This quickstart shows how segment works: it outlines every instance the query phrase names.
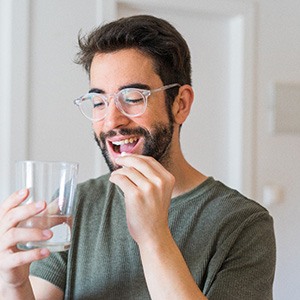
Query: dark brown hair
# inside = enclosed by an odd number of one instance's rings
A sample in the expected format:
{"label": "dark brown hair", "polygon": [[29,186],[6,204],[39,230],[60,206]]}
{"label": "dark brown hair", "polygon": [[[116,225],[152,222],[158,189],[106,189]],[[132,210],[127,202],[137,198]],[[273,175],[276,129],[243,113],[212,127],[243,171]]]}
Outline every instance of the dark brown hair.
{"label": "dark brown hair", "polygon": [[[123,49],[134,48],[138,50],[152,58],[156,72],[160,77],[164,85],[173,83],[186,84],[191,84],[191,63],[190,52],[187,43],[179,32],[168,22],[162,19],[148,15],[138,15],[130,17],[122,18],[117,20],[95,28],[91,33],[85,36],[78,35],[78,41],[80,49],[76,57],[75,62],[82,65],[89,74],[91,63],[96,53],[107,53],[117,51]],[[172,102],[178,92],[177,88],[167,90],[168,102]]]}

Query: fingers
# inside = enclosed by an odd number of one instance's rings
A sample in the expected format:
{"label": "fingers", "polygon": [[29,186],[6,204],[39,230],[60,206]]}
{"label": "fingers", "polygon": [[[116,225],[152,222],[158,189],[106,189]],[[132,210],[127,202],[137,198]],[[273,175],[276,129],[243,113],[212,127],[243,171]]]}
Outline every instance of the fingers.
{"label": "fingers", "polygon": [[18,250],[16,246],[19,243],[23,243],[29,241],[36,241],[47,240],[51,238],[53,234],[50,230],[43,230],[36,228],[20,228],[16,227],[20,222],[27,219],[32,216],[39,213],[44,210],[46,206],[46,202],[32,203],[24,205],[19,205],[28,197],[29,191],[27,189],[13,193],[9,198],[1,203],[0,208],[0,275],[4,281],[19,283],[24,281],[24,279],[28,274],[29,264],[34,261],[42,259],[50,255],[49,249],[36,249],[25,251]]}
{"label": "fingers", "polygon": [[2,217],[6,212],[19,205],[28,197],[28,193],[29,193],[28,189],[24,189],[14,193],[4,201],[1,203],[0,204],[0,219],[1,221]]}
{"label": "fingers", "polygon": [[[30,217],[39,213],[45,209],[46,205],[47,204],[43,201],[40,202],[32,203],[20,206],[14,207],[16,206],[12,206],[10,207],[13,207],[4,214],[3,212],[2,215],[0,226],[0,234],[8,230],[9,228],[17,226],[18,223],[29,218]],[[9,207],[6,203],[6,208]],[[15,201],[16,204],[19,201]],[[13,200],[15,200],[14,197]]]}
{"label": "fingers", "polygon": [[42,240],[49,239],[52,235],[51,231],[48,230],[43,232],[41,229],[25,229],[17,228],[17,226],[20,222],[29,218],[39,213],[45,209],[46,203],[42,201],[40,202],[27,204],[25,205],[20,205],[28,196],[29,193],[27,189],[25,189],[18,192],[13,193],[10,197],[1,204],[0,209],[0,237],[1,241],[0,246],[0,252],[15,246],[19,242],[26,241],[31,240],[29,241]]}
{"label": "fingers", "polygon": [[34,261],[40,260],[45,258],[49,256],[50,255],[50,251],[45,248],[41,248],[43,249],[36,249],[24,251],[14,252],[16,253],[10,253],[10,259],[2,259],[1,262],[1,269],[5,270],[9,270],[29,264]]}
{"label": "fingers", "polygon": [[166,170],[158,161],[153,158],[149,156],[138,155],[134,154],[126,154],[122,156],[120,156],[116,159],[116,163],[119,165],[126,167],[131,167],[137,169],[140,173],[145,174],[146,177],[156,176],[159,174],[165,173],[167,171]]}
{"label": "fingers", "polygon": [[50,239],[53,235],[52,231],[47,229],[43,230],[36,228],[16,228],[14,227],[9,230],[3,234],[2,239],[2,241],[0,247],[0,252],[13,247],[17,244],[20,243],[25,243],[29,241],[41,241]]}
{"label": "fingers", "polygon": [[111,173],[110,181],[114,183],[120,187],[124,193],[125,197],[126,214],[128,229],[133,239],[140,245],[151,239],[161,236],[168,230],[168,212],[175,180],[174,176],[169,172],[157,161],[154,158],[135,154],[131,154],[116,158],[116,163],[123,167]]}
{"label": "fingers", "polygon": [[174,176],[170,173],[157,161],[154,158],[140,155],[130,154],[116,159],[116,163],[124,167],[111,173],[110,181],[119,186],[123,191],[125,195],[125,198],[139,200],[143,199],[147,201],[152,201],[164,203],[163,205],[167,205],[170,201],[175,182]]}
{"label": "fingers", "polygon": [[154,158],[140,155],[126,155],[117,159],[116,162],[123,167],[111,173],[110,181],[118,185],[124,192],[129,191],[134,192],[135,187],[138,187],[147,193],[150,192],[155,186],[158,190],[165,191],[172,191],[174,186],[175,180],[174,176],[170,173],[157,161]]}
{"label": "fingers", "polygon": [[146,178],[143,174],[132,167],[124,167],[114,172],[111,176],[111,181],[115,183],[119,183],[120,188],[122,188],[122,190],[133,189],[137,187],[139,187],[143,185]]}

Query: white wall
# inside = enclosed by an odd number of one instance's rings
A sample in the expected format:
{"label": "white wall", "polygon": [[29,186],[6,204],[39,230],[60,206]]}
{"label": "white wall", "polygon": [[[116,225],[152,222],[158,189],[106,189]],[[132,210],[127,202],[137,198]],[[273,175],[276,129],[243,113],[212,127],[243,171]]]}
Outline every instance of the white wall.
{"label": "white wall", "polygon": [[80,165],[79,180],[82,181],[96,175],[95,157],[96,149],[90,123],[85,120],[73,104],[73,100],[87,91],[88,87],[88,77],[81,68],[73,63],[73,59],[77,51],[77,35],[80,28],[84,32],[89,31],[96,24],[97,14],[97,1],[78,1],[66,0],[62,1],[0,0],[1,21],[0,36],[1,45],[0,92],[1,115],[0,182],[0,193],[1,199],[9,195],[14,189],[14,161],[26,159],[43,160],[59,160],[78,161]]}
{"label": "white wall", "polygon": [[[87,90],[87,78],[82,69],[71,62],[76,50],[76,36],[79,29],[87,31],[95,25],[99,15],[106,15],[96,0],[42,0],[0,0],[0,106],[0,136],[1,140],[0,151],[0,193],[1,199],[13,190],[13,167],[13,161],[17,159],[39,159],[72,160],[82,162],[80,172],[81,180],[94,176],[99,168],[94,162],[96,148],[94,144],[90,124],[86,122],[72,104],[73,99]],[[256,5],[256,37],[255,41],[256,51],[256,62],[254,66],[256,82],[253,100],[255,112],[253,121],[255,125],[253,154],[255,158],[254,169],[254,187],[252,192],[255,196],[256,200],[263,203],[264,198],[263,191],[266,185],[274,184],[283,191],[283,196],[277,204],[271,205],[269,209],[274,218],[277,239],[278,257],[274,294],[274,300],[289,299],[300,299],[299,281],[300,273],[300,238],[297,230],[300,226],[300,135],[291,133],[282,134],[271,132],[269,128],[270,103],[271,99],[270,86],[275,82],[295,82],[300,84],[300,9],[299,0],[252,0]],[[56,120],[65,120],[64,128]],[[234,4],[245,0],[229,0]],[[100,169],[104,168],[100,159]],[[41,115],[41,111],[47,112]]]}
{"label": "white wall", "polygon": [[96,1],[81,1],[66,0],[62,1],[31,1],[30,18],[31,22],[30,35],[30,56],[29,67],[30,75],[28,107],[29,144],[28,157],[34,159],[64,160],[79,161],[80,165],[80,180],[94,176],[94,159],[95,147],[90,123],[85,120],[73,104],[73,100],[87,91],[88,87],[88,79],[81,67],[72,62],[77,51],[77,35],[79,30],[88,31],[95,25],[96,15]]}
{"label": "white wall", "polygon": [[300,134],[292,133],[273,133],[269,130],[270,102],[270,87],[273,82],[294,82],[300,84],[300,4],[298,0],[263,0],[258,2],[258,18],[257,45],[258,49],[257,84],[257,108],[256,121],[257,125],[256,144],[256,192],[258,200],[263,198],[263,185],[274,184],[282,189],[283,195],[280,203],[268,207],[274,218],[277,240],[278,254],[277,269],[275,287],[275,299],[300,299],[299,283],[300,273],[300,236],[299,232],[300,224]]}

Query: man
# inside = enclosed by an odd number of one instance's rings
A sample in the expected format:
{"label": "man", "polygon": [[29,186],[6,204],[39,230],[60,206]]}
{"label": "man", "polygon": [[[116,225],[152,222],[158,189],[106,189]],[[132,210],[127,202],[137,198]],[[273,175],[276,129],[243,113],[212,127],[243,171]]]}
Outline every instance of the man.
{"label": "man", "polygon": [[0,213],[0,292],[5,299],[35,299],[76,299],[272,299],[272,287],[275,264],[275,245],[272,219],[266,210],[253,201],[196,170],[185,160],[180,147],[180,128],[188,116],[193,100],[189,49],[181,35],[166,21],[150,16],[136,16],[121,19],[98,28],[88,36],[78,39],[81,50],[76,60],[89,72],[90,92],[74,101],[81,111],[92,123],[96,140],[112,173],[79,185],[77,193],[77,205],[74,223],[74,238],[70,251],[50,254],[46,248],[20,252],[15,246],[20,240],[49,239],[52,235],[51,231],[16,229],[18,222],[42,211],[46,205],[17,207],[28,195],[27,189],[11,195],[2,205]]}

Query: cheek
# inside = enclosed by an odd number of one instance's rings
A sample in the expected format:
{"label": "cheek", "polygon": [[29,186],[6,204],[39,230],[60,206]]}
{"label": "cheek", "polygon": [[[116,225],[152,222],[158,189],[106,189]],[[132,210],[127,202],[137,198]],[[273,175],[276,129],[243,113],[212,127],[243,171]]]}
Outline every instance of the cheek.
{"label": "cheek", "polygon": [[99,135],[102,129],[102,124],[99,122],[94,122],[96,123],[92,123],[92,128],[94,132],[97,136],[98,138],[99,136]]}
{"label": "cheek", "polygon": [[150,106],[149,104],[144,114],[143,115],[144,119],[148,121],[148,123],[152,123],[151,124],[158,122],[163,123],[168,122],[169,118],[168,117],[168,113],[166,105],[163,100],[161,101],[157,101],[157,105],[155,105],[152,102]]}

